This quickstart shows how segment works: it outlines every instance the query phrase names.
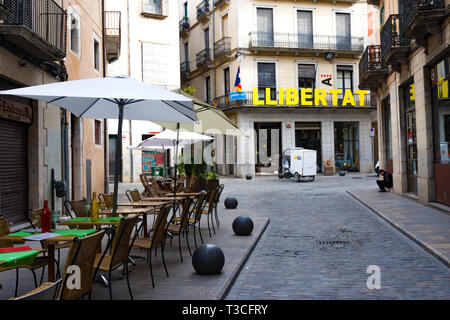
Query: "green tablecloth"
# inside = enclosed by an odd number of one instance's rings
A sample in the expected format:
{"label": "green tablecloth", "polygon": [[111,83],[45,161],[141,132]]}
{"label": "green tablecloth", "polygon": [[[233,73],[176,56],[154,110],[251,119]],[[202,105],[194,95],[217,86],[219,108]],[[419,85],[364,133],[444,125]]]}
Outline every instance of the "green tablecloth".
{"label": "green tablecloth", "polygon": [[18,266],[23,265],[27,265],[32,263],[39,252],[38,250],[29,250],[25,251],[15,252],[4,253],[0,253],[0,261],[7,261],[6,265],[2,265],[0,268],[6,268]]}
{"label": "green tablecloth", "polygon": [[[56,229],[58,230],[52,230],[51,233],[54,233],[59,234],[65,236],[74,236],[83,237],[94,233],[98,230],[94,229],[78,230],[79,229],[64,230],[60,230]],[[7,235],[10,236],[15,236],[24,237],[34,235],[33,233],[21,231],[20,231]],[[38,234],[40,233],[35,233]]]}
{"label": "green tablecloth", "polygon": [[65,220],[65,222],[104,222],[102,221],[109,222],[118,222],[123,218],[121,217],[109,217],[97,219],[92,219],[88,217],[76,217],[71,219]]}

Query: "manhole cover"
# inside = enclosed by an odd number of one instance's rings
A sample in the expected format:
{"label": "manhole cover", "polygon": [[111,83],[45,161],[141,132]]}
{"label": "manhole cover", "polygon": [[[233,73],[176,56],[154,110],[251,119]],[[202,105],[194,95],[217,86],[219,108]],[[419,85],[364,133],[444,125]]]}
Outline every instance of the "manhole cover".
{"label": "manhole cover", "polygon": [[338,245],[343,246],[350,245],[350,241],[342,240],[330,240],[332,241],[326,240],[322,240],[320,241],[316,241],[316,244],[322,246],[333,246]]}

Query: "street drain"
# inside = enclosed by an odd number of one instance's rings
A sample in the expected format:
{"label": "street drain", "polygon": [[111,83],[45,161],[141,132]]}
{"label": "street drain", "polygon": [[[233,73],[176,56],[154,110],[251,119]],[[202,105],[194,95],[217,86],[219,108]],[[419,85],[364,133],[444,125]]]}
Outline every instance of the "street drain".
{"label": "street drain", "polygon": [[343,246],[350,245],[350,241],[342,240],[335,240],[331,241],[316,241],[316,244],[322,246],[330,246],[341,245]]}

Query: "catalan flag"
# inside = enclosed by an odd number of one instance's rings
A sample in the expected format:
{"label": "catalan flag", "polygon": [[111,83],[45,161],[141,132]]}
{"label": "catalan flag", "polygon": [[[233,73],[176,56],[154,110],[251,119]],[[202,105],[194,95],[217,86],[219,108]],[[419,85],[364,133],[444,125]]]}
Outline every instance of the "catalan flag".
{"label": "catalan flag", "polygon": [[235,88],[236,92],[242,92],[242,89],[240,75],[240,64],[239,62],[238,69],[235,82]]}

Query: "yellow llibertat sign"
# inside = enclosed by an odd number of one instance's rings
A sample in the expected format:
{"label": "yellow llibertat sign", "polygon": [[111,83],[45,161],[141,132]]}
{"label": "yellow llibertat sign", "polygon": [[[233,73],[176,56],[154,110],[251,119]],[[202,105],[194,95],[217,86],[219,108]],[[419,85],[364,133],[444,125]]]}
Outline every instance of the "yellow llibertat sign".
{"label": "yellow llibertat sign", "polygon": [[[329,106],[326,100],[327,94],[332,96],[331,106],[338,106],[338,95],[343,94],[341,106],[349,105],[356,106],[355,99],[352,91],[348,89],[342,92],[342,89],[329,89],[328,92],[324,89],[319,89],[305,88],[300,90],[300,96],[299,94],[299,90],[294,88],[278,89],[278,100],[273,100],[271,97],[271,88],[265,88],[265,99],[258,99],[258,88],[253,88],[253,104],[256,105],[281,106],[285,105],[290,106],[295,106],[299,104],[303,106]],[[355,94],[359,96],[359,106],[364,107],[364,97],[368,91],[366,90],[355,90]]]}

